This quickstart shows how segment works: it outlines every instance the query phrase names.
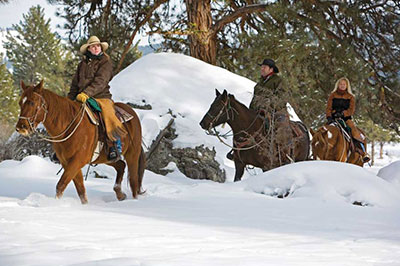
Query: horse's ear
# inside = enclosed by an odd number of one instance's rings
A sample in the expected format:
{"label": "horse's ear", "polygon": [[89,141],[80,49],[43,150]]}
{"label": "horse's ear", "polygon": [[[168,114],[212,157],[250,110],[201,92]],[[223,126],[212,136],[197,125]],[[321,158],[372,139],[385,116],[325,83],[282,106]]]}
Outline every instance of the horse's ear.
{"label": "horse's ear", "polygon": [[221,94],[215,87],[216,96],[219,97]]}
{"label": "horse's ear", "polygon": [[26,86],[24,82],[23,81],[22,79],[20,82],[20,84],[21,88],[25,91],[27,87]]}
{"label": "horse's ear", "polygon": [[34,91],[41,92],[43,88],[44,80],[42,79],[39,84],[35,86]]}
{"label": "horse's ear", "polygon": [[223,97],[227,97],[227,92],[225,88],[222,95]]}
{"label": "horse's ear", "polygon": [[311,128],[310,128],[310,132],[313,137],[315,133],[315,131]]}

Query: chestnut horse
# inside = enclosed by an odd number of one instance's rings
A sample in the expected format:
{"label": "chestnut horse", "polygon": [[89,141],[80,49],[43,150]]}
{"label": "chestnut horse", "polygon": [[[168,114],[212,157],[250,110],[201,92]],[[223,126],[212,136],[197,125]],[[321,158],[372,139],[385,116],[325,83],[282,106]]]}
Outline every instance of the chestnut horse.
{"label": "chestnut horse", "polygon": [[311,144],[313,157],[314,160],[327,160],[343,162],[351,163],[362,167],[364,163],[363,164],[362,156],[357,152],[351,149],[351,143],[347,139],[351,139],[351,136],[346,137],[341,126],[337,121],[332,124],[321,126],[315,133],[312,129],[310,131],[312,135],[312,140]]}
{"label": "chestnut horse", "polygon": [[209,131],[215,127],[224,123],[228,123],[233,132],[233,147],[234,153],[233,158],[235,166],[235,174],[234,181],[240,181],[245,169],[246,165],[250,165],[261,168],[265,171],[287,163],[307,160],[309,156],[310,146],[309,136],[306,127],[300,122],[296,122],[290,121],[291,125],[291,131],[295,128],[300,134],[297,138],[293,132],[289,132],[290,136],[291,150],[290,154],[282,153],[279,146],[272,136],[275,132],[276,128],[267,131],[265,128],[265,120],[255,111],[250,109],[235,99],[233,95],[228,95],[226,89],[222,94],[216,89],[216,98],[199,124],[202,128]]}
{"label": "chestnut horse", "polygon": [[118,200],[124,200],[126,195],[121,189],[121,184],[126,164],[128,167],[128,174],[130,187],[132,192],[133,198],[137,198],[138,194],[142,193],[141,188],[145,166],[145,155],[141,143],[141,127],[139,118],[132,108],[122,103],[115,103],[134,117],[124,124],[125,128],[129,133],[121,139],[123,146],[122,153],[124,156],[126,163],[121,160],[114,162],[109,162],[104,148],[96,160],[92,162],[91,160],[99,138],[98,127],[92,123],[84,112],[83,104],[79,103],[58,95],[44,88],[43,89],[43,79],[37,86],[26,86],[21,80],[21,86],[23,90],[19,103],[21,109],[19,119],[16,126],[16,131],[22,135],[27,136],[35,132],[38,125],[42,122],[50,137],[49,141],[53,142],[53,147],[64,171],[56,187],[56,198],[61,198],[68,184],[72,179],[82,204],[87,203],[87,197],[81,168],[89,163],[98,164],[104,163],[114,167],[117,173],[114,189]]}

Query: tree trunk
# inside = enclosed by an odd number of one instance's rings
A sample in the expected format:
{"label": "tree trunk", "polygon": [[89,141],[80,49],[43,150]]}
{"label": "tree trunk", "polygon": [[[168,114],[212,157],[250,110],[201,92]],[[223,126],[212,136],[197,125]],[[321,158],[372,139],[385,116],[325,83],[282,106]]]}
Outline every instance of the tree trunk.
{"label": "tree trunk", "polygon": [[371,166],[375,165],[374,164],[375,152],[375,141],[372,140],[371,143]]}
{"label": "tree trunk", "polygon": [[216,63],[217,51],[216,32],[212,28],[211,4],[211,0],[185,0],[188,18],[188,25],[190,33],[188,37],[190,45],[190,55],[203,61],[215,65]]}
{"label": "tree trunk", "polygon": [[379,156],[380,154],[379,159],[383,159],[383,150],[384,142],[380,142],[380,151]]}

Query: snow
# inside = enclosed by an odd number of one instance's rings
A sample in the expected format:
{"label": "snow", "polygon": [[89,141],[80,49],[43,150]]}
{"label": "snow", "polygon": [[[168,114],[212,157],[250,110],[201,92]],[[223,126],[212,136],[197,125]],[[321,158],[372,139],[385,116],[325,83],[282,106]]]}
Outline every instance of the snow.
{"label": "snow", "polygon": [[[180,147],[203,145],[216,148],[218,161],[228,174],[228,181],[222,184],[206,180],[194,180],[184,177],[172,162],[166,167],[174,171],[165,177],[146,170],[143,187],[147,192],[136,200],[132,199],[125,179],[123,188],[129,195],[127,200],[120,202],[116,200],[113,190],[115,170],[102,164],[91,169],[86,185],[89,203],[82,206],[71,183],[60,200],[54,198],[59,166],[44,158],[29,156],[20,161],[7,160],[0,163],[0,265],[271,265],[315,266],[326,265],[358,265],[391,266],[400,265],[400,145],[387,145],[384,159],[377,159],[376,166],[363,168],[338,162],[312,161],[291,164],[265,172],[248,171],[241,182],[232,183],[233,168],[231,162],[224,159],[228,148],[200,129],[198,123],[215,97],[215,88],[226,89],[246,105],[250,100],[254,83],[220,68],[206,64],[190,57],[174,54],[151,54],[140,59],[114,78],[111,85],[114,99],[140,104],[144,102],[152,104],[153,110],[138,110],[143,126],[144,140],[148,145],[174,114],[179,135],[173,144]],[[94,171],[110,177],[106,179],[94,179]]]}

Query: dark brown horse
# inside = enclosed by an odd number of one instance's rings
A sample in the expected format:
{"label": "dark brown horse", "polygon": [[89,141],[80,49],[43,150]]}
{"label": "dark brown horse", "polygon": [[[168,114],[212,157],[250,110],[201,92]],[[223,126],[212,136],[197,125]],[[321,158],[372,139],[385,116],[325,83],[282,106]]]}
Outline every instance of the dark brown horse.
{"label": "dark brown horse", "polygon": [[[222,94],[216,89],[216,97],[210,108],[201,121],[200,124],[202,128],[209,131],[213,128],[224,123],[228,123],[233,132],[234,152],[235,174],[234,181],[240,181],[246,165],[252,165],[260,168],[265,171],[293,161],[302,161],[308,159],[310,142],[307,130],[302,123],[290,121],[291,125],[291,132],[286,132],[291,138],[288,142],[291,147],[287,153],[275,142],[276,130],[273,123],[269,124],[270,130],[266,130],[265,121],[257,112],[250,109],[235,99],[233,95],[228,95],[226,89]],[[293,129],[294,129],[301,134],[296,138]]]}
{"label": "dark brown horse", "polygon": [[126,163],[121,160],[114,162],[108,162],[106,153],[103,149],[97,159],[92,162],[92,156],[98,143],[99,135],[97,126],[91,123],[88,117],[84,112],[82,104],[60,96],[48,90],[43,88],[43,81],[35,86],[27,86],[21,81],[21,86],[23,90],[19,103],[21,111],[19,119],[16,126],[16,130],[22,135],[27,136],[31,134],[35,131],[38,124],[43,123],[49,135],[55,151],[64,171],[56,187],[56,198],[61,198],[68,184],[73,180],[75,186],[80,199],[83,204],[87,203],[87,197],[81,168],[89,163],[98,164],[104,163],[116,168],[117,174],[114,189],[118,200],[125,200],[126,194],[121,191],[121,184],[126,164],[128,167],[129,182],[133,197],[135,198],[142,193],[141,188],[145,166],[145,155],[141,145],[141,127],[139,119],[136,113],[127,105],[120,103],[115,103],[120,107],[132,115],[134,118],[124,123],[126,130],[130,133],[121,140],[123,144],[123,153]]}
{"label": "dark brown horse", "polygon": [[338,121],[333,124],[325,125],[321,127],[315,132],[311,129],[310,131],[313,137],[311,144],[313,156],[313,160],[329,160],[334,161],[351,163],[362,167],[364,163],[360,154],[353,149],[351,149],[350,136],[346,137]]}

